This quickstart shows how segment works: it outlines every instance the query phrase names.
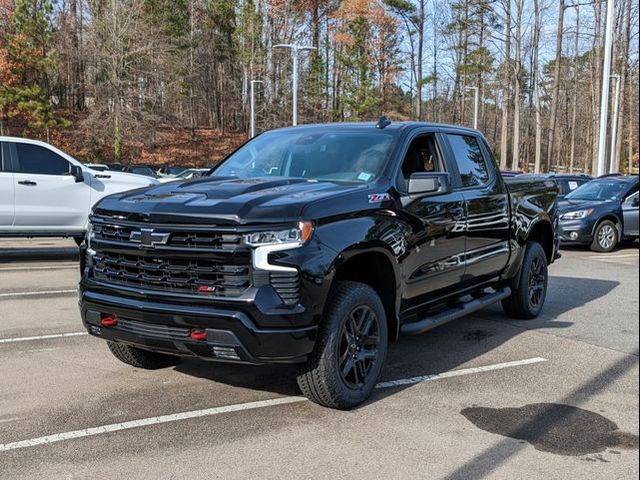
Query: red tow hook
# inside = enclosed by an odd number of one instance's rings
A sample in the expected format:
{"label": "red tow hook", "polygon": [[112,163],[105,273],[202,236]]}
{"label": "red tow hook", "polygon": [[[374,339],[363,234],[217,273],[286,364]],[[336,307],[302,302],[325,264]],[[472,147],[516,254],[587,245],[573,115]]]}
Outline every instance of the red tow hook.
{"label": "red tow hook", "polygon": [[101,321],[100,319],[101,326],[107,327],[111,327],[116,326],[118,322],[118,318],[116,315],[108,314],[102,314],[101,317]]}
{"label": "red tow hook", "polygon": [[207,334],[205,330],[197,329],[195,329],[190,332],[190,337],[194,340],[200,341],[208,339],[207,338]]}

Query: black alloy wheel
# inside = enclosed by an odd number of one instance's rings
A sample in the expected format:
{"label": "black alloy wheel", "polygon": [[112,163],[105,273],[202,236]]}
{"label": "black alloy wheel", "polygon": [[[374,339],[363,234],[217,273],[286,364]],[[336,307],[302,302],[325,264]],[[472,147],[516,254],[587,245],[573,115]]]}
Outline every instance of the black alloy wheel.
{"label": "black alloy wheel", "polygon": [[359,389],[366,385],[375,366],[379,359],[380,328],[378,319],[375,313],[369,306],[362,305],[355,308],[345,320],[342,329],[337,359],[341,378],[345,385],[352,389]]}

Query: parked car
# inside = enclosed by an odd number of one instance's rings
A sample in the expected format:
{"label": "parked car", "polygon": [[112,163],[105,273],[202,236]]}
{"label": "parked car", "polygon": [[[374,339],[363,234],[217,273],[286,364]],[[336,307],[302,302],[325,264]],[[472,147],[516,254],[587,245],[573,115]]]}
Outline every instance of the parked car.
{"label": "parked car", "polygon": [[503,170],[505,171],[501,171],[501,174],[503,178],[514,177],[525,174],[523,172],[517,171]]}
{"label": "parked car", "polygon": [[166,167],[162,167],[157,169],[156,172],[159,176],[171,176],[175,177],[176,176],[187,169],[187,167],[168,166]]}
{"label": "parked car", "polygon": [[[637,200],[638,184],[638,176],[607,176],[591,181],[568,194],[560,204],[560,233],[563,244],[583,244],[590,245],[592,250],[599,252],[610,252],[617,246],[620,241],[628,237],[637,237],[637,222],[634,230],[632,209],[634,193]],[[622,206],[626,204],[627,213],[625,217]],[[626,224],[629,217],[629,225]]]}
{"label": "parked car", "polygon": [[143,165],[131,165],[126,167],[124,171],[130,173],[139,175],[143,175],[148,177],[157,178],[157,175],[155,171],[151,166]]}
{"label": "parked car", "polygon": [[102,172],[91,169],[72,157],[50,145],[42,142],[20,138],[0,137],[0,236],[26,236],[31,237],[64,236],[74,237],[78,242],[84,238],[90,210],[95,203],[106,195],[157,184],[155,180],[144,177],[111,171]]}
{"label": "parked car", "polygon": [[385,361],[388,343],[402,334],[418,334],[500,301],[507,315],[523,319],[535,318],[543,308],[547,286],[547,265],[557,259],[557,187],[551,182],[536,179],[503,181],[484,137],[475,130],[425,123],[384,124],[342,124],[296,127],[262,133],[229,156],[208,178],[198,182],[175,182],[106,198],[94,208],[80,286],[82,320],[89,333],[107,341],[113,356],[130,365],[148,369],[174,364],[181,355],[212,360],[253,364],[302,363],[298,384],[305,395],[317,403],[334,408],[348,408],[363,402],[373,390]]}
{"label": "parked car", "polygon": [[117,171],[124,171],[125,167],[122,164],[118,163],[108,163],[106,164],[110,170]]}
{"label": "parked car", "polygon": [[184,170],[176,175],[169,175],[160,177],[159,182],[164,183],[181,180],[189,180],[201,177],[206,175],[211,169],[209,168],[190,168]]}
{"label": "parked car", "polygon": [[563,199],[567,195],[579,187],[591,181],[592,177],[582,174],[569,174],[547,173],[545,174],[526,174],[530,177],[536,177],[554,180],[558,186],[559,192],[559,200]]}

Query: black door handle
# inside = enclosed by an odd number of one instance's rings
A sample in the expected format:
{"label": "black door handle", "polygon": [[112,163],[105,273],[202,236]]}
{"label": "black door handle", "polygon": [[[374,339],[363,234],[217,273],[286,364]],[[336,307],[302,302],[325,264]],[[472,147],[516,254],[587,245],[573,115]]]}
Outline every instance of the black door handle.
{"label": "black door handle", "polygon": [[18,181],[18,184],[23,185],[29,186],[33,186],[37,185],[37,182],[30,180],[24,180],[22,181]]}

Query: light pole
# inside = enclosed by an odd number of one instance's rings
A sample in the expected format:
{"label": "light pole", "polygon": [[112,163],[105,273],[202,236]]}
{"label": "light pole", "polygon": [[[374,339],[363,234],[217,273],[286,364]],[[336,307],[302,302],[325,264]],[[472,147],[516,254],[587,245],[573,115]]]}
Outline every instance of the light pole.
{"label": "light pole", "polygon": [[293,126],[297,126],[298,122],[298,114],[297,110],[298,96],[298,51],[307,51],[316,50],[316,47],[312,46],[303,46],[296,44],[279,44],[272,47],[275,49],[291,49],[293,63],[292,72],[293,107],[292,122]]}
{"label": "light pole", "polygon": [[608,105],[610,81],[613,33],[615,17],[614,6],[616,0],[607,0],[607,11],[605,33],[605,38],[603,70],[600,111],[600,121],[598,151],[597,176],[603,176],[606,172],[606,142],[608,111]]}
{"label": "light pole", "polygon": [[250,85],[250,138],[253,138],[255,135],[255,84],[264,82],[260,80],[251,80]]}
{"label": "light pole", "polygon": [[620,91],[620,85],[621,79],[620,75],[611,75],[611,79],[612,78],[616,79],[615,88],[614,105],[612,121],[611,134],[610,159],[609,157],[610,166],[609,167],[609,173],[614,173],[614,162],[616,151],[617,136],[618,118],[619,103]]}
{"label": "light pole", "polygon": [[478,87],[466,87],[467,90],[473,90],[474,92],[474,108],[473,127],[474,129],[478,129],[479,106],[479,91]]}

